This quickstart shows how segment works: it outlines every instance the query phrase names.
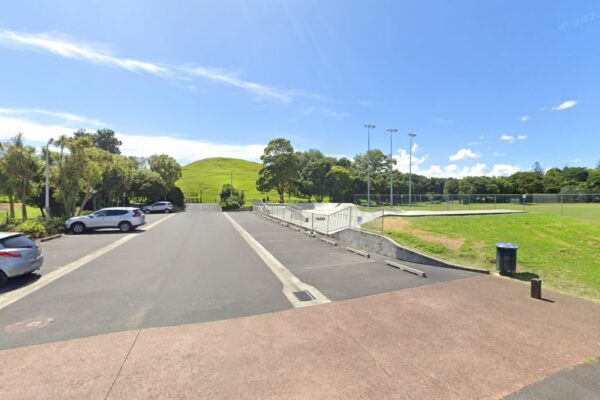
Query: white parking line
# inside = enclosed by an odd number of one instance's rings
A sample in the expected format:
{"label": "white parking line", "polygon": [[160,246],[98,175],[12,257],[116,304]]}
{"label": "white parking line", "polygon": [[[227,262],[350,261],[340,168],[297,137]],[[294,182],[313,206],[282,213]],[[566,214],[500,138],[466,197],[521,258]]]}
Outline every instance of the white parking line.
{"label": "white parking line", "polygon": [[[282,292],[295,308],[305,307],[320,304],[330,303],[331,301],[316,288],[303,282],[293,274],[254,238],[231,217],[227,213],[223,213],[235,228],[251,247],[265,263],[277,278],[282,282],[283,286]],[[313,295],[314,300],[310,301],[300,301],[294,294],[294,292],[299,292],[307,290]]]}
{"label": "white parking line", "polygon": [[[127,242],[139,234],[129,234],[116,241],[70,263],[63,267],[58,268],[49,273],[44,275],[34,283],[4,294],[0,296],[0,310],[30,294],[38,290],[69,273],[74,271],[101,256]],[[171,214],[139,230],[147,231],[153,228],[176,214]]]}

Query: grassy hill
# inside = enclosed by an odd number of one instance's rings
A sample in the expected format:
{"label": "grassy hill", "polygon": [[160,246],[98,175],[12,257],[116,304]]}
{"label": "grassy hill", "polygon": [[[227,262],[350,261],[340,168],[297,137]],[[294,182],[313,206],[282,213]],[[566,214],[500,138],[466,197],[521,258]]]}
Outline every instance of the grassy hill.
{"label": "grassy hill", "polygon": [[202,191],[202,200],[205,202],[218,202],[220,192],[222,185],[230,182],[230,174],[233,173],[233,186],[237,189],[244,190],[247,205],[254,199],[261,199],[268,195],[271,200],[278,199],[277,195],[274,191],[266,194],[260,193],[256,188],[256,182],[261,164],[245,160],[228,158],[208,158],[191,163],[182,168],[182,178],[176,183],[183,191],[187,198],[195,196],[199,197]]}

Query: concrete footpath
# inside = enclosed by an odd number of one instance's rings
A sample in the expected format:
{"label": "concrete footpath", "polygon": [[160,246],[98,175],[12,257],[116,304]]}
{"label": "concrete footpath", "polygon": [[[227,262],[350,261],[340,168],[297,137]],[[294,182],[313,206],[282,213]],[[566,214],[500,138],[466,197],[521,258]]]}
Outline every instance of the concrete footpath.
{"label": "concrete footpath", "polygon": [[382,398],[413,399],[498,399],[600,354],[600,304],[546,291],[546,301],[530,300],[528,285],[497,277],[478,276],[324,305],[228,320],[161,328],[150,328],[0,351],[0,391],[3,399],[155,399],[159,398],[196,399],[297,399],[318,398],[329,399]]}

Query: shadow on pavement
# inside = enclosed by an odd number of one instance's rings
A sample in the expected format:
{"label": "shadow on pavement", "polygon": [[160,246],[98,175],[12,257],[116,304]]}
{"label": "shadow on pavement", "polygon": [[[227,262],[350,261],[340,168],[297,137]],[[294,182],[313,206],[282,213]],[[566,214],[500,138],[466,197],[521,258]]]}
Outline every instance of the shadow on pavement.
{"label": "shadow on pavement", "polygon": [[29,274],[9,279],[6,285],[0,287],[0,294],[6,293],[11,291],[16,290],[29,285],[35,282],[41,278],[41,275],[34,273]]}
{"label": "shadow on pavement", "polygon": [[115,230],[111,229],[102,230],[104,229],[100,229],[98,230],[86,231],[86,232],[79,234],[74,234],[70,232],[66,233],[67,235],[72,236],[84,236],[89,235],[87,236],[100,235],[111,235],[113,234],[118,235],[135,234],[139,234],[144,232],[144,230],[142,230],[138,229],[127,232],[121,232],[120,230],[114,229]]}

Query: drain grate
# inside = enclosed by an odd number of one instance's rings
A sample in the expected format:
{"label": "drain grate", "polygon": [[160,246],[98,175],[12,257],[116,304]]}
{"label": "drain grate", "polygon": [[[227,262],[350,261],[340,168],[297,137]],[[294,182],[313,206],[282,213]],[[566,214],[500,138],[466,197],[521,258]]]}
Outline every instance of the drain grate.
{"label": "drain grate", "polygon": [[293,292],[293,293],[299,301],[303,302],[315,300],[315,297],[307,290],[303,290],[305,291]]}

